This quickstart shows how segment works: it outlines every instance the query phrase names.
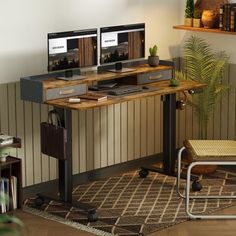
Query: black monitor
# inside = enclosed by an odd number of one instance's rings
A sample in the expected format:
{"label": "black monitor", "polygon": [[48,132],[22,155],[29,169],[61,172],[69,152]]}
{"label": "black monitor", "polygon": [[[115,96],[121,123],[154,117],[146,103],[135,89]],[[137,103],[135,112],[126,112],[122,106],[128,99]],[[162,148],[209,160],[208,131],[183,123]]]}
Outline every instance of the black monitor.
{"label": "black monitor", "polygon": [[64,71],[66,75],[58,78],[60,79],[70,80],[77,79],[81,79],[85,76],[81,76],[79,68],[85,67],[96,66],[97,64],[97,29],[87,29],[89,30],[69,31],[65,32],[49,33],[48,36],[48,72],[57,71]]}
{"label": "black monitor", "polygon": [[122,61],[130,61],[143,58],[145,57],[145,23],[140,24],[122,25],[120,26],[104,27],[100,29],[100,64],[102,65],[110,63],[113,63],[115,68],[111,71],[125,72],[128,70],[122,67]]}

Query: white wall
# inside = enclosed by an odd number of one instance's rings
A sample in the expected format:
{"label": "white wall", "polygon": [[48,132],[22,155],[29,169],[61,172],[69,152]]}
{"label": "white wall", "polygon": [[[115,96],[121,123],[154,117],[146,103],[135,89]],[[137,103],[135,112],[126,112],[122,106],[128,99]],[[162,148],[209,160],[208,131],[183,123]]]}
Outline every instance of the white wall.
{"label": "white wall", "polygon": [[[206,40],[206,42],[210,44],[214,50],[221,51],[226,51],[226,52],[230,57],[230,62],[234,64],[236,63],[236,48],[235,44],[236,40],[236,35],[216,34],[201,32],[197,32],[183,31],[181,34],[181,46],[183,46],[185,40],[190,36],[194,34],[195,35]],[[184,20],[184,16],[185,6],[186,0],[180,0],[180,24],[183,24]],[[229,2],[233,3],[236,3],[236,0],[232,0]]]}
{"label": "white wall", "polygon": [[161,59],[166,59],[178,55],[178,45],[180,33],[172,31],[172,26],[179,22],[179,0],[96,0],[15,0],[1,1],[0,16],[0,27],[1,31],[0,42],[0,83],[5,83],[14,81],[18,81],[20,77],[36,74],[45,73],[47,66],[47,33],[52,32],[65,31],[113,25],[146,22],[146,52],[148,52],[148,47],[157,43],[160,49],[159,52]]}

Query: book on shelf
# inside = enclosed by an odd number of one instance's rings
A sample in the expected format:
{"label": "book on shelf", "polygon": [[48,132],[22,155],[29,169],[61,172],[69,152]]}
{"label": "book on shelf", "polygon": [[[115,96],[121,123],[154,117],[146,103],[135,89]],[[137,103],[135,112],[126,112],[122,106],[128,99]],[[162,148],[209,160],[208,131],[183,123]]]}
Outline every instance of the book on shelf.
{"label": "book on shelf", "polygon": [[235,32],[236,21],[234,20],[236,20],[235,16],[236,12],[236,7],[232,7],[234,8],[231,8],[230,15],[230,30],[231,32]]}
{"label": "book on shelf", "polygon": [[236,3],[227,3],[220,6],[219,19],[219,28],[224,31],[228,31],[235,32],[236,30],[236,26],[235,28],[236,22],[235,23],[236,19],[235,17],[236,7]]}
{"label": "book on shelf", "polygon": [[225,7],[224,4],[222,4],[220,5],[219,16],[219,29],[222,30],[223,30],[223,21],[224,7]]}
{"label": "book on shelf", "polygon": [[11,176],[10,180],[11,192],[12,204],[12,208],[14,211],[17,207],[17,177],[13,176]]}
{"label": "book on shelf", "polygon": [[0,211],[1,213],[5,213],[10,210],[15,210],[17,207],[17,179],[15,176],[11,176],[9,180],[9,178],[1,178],[0,181],[0,196],[1,200],[0,207]]}
{"label": "book on shelf", "polygon": [[4,146],[5,145],[13,144],[14,140],[13,136],[2,134],[0,134],[0,145]]}
{"label": "book on shelf", "polygon": [[1,212],[4,213],[10,210],[10,194],[9,179],[7,178],[1,178],[0,183],[1,202]]}
{"label": "book on shelf", "polygon": [[99,93],[86,93],[88,94],[80,95],[79,94],[79,98],[83,99],[94,100],[99,101],[103,101],[107,100],[107,95]]}
{"label": "book on shelf", "polygon": [[6,211],[6,200],[7,202],[4,188],[4,182],[2,178],[0,181],[0,195],[1,203],[0,201],[1,207],[1,213],[5,213]]}

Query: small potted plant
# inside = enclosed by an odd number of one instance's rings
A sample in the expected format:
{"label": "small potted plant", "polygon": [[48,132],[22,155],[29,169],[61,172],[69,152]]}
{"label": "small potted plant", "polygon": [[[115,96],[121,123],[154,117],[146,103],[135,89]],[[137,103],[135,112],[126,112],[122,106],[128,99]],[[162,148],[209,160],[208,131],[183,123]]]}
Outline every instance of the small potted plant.
{"label": "small potted plant", "polygon": [[170,83],[169,86],[174,87],[180,86],[179,85],[179,80],[175,78],[171,78],[173,79],[170,79]]}
{"label": "small potted plant", "polygon": [[201,20],[202,15],[202,11],[199,9],[194,9],[194,16],[193,23],[193,27],[198,27],[199,29],[202,25]]}
{"label": "small potted plant", "polygon": [[194,8],[194,0],[187,0],[186,4],[185,15],[185,26],[187,26],[192,27],[193,25]]}
{"label": "small potted plant", "polygon": [[1,148],[0,151],[0,162],[6,162],[6,158],[9,154],[9,148]]}
{"label": "small potted plant", "polygon": [[159,56],[157,56],[157,53],[158,49],[157,45],[153,45],[155,46],[149,48],[150,57],[149,55],[148,59],[148,63],[151,67],[155,67],[159,65]]}

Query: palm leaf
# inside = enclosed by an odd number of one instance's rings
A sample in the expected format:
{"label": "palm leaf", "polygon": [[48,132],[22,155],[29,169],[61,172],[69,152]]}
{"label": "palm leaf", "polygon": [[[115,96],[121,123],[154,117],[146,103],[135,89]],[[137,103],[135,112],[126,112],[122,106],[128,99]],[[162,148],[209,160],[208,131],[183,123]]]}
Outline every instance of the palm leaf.
{"label": "palm leaf", "polygon": [[228,63],[229,58],[225,52],[214,52],[209,45],[202,39],[196,36],[192,36],[186,40],[184,47],[184,71],[177,71],[174,76],[178,79],[185,79],[207,84],[207,86],[202,93],[193,95],[194,96],[188,96],[188,104],[194,108],[195,113],[198,117],[200,129],[202,136],[201,138],[206,138],[207,132],[207,128],[208,122],[214,111],[216,105],[219,100],[222,96],[229,88],[228,86],[222,84],[222,80],[223,74]]}

